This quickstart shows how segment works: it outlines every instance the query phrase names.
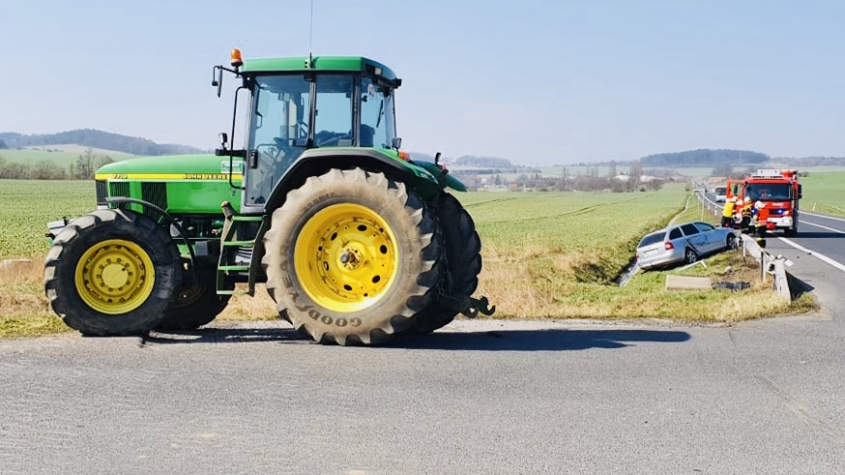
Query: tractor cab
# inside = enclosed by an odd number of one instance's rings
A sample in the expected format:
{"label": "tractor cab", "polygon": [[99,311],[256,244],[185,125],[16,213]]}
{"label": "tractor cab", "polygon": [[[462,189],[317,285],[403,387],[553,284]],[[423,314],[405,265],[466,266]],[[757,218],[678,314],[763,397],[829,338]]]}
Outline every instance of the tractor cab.
{"label": "tractor cab", "polygon": [[[244,190],[242,207],[247,212],[264,208],[278,181],[306,150],[330,148],[363,148],[397,150],[401,141],[396,137],[394,91],[402,83],[387,67],[369,59],[360,57],[328,57],[254,60],[243,62],[237,50],[233,52],[232,70],[218,66],[217,71],[231,71],[243,79],[239,92],[246,90],[249,96],[249,114],[244,114],[235,107],[235,119],[247,115],[245,150],[226,150],[226,142],[218,153],[244,157]],[[219,88],[223,78],[218,74],[215,83]],[[241,168],[233,163],[231,169]]]}

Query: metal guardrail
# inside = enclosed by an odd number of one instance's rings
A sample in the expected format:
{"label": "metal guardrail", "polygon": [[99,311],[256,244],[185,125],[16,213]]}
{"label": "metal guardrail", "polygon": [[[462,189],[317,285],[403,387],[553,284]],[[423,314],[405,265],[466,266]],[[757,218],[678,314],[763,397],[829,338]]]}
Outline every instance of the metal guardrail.
{"label": "metal guardrail", "polygon": [[[792,262],[780,255],[774,256],[761,248],[755,239],[745,234],[741,234],[742,248],[743,257],[750,255],[760,264],[761,274],[761,280],[765,283],[767,274],[773,275],[773,291],[778,295],[788,300],[792,300],[792,293],[789,286],[786,268],[792,265]],[[700,190],[695,193],[704,209],[712,210],[715,217],[721,214],[722,207],[708,198]]]}

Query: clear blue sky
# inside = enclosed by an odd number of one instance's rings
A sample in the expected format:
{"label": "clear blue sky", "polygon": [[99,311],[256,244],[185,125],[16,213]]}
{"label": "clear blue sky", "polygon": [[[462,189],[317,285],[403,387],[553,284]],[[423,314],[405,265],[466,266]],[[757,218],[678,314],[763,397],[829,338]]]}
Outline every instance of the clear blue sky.
{"label": "clear blue sky", "polygon": [[[779,156],[845,156],[845,60],[845,1],[678,1],[531,1],[398,0],[373,2],[315,0],[314,55],[364,55],[388,64],[404,81],[397,98],[399,132],[406,150],[458,156],[468,154],[504,157],[523,164],[552,164],[636,158],[653,153],[700,148],[744,148]],[[4,2],[0,16],[0,38],[6,64],[0,78],[0,131],[47,133],[85,127],[206,148],[215,146],[217,132],[230,128],[232,89],[219,100],[210,86],[212,65],[227,63],[231,47],[240,47],[246,57],[306,56],[309,46],[309,0],[163,1],[26,0]]]}

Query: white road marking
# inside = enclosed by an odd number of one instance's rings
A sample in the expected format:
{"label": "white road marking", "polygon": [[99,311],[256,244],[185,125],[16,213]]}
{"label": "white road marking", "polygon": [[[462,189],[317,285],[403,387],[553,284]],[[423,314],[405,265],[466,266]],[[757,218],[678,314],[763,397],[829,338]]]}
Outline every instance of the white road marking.
{"label": "white road marking", "polygon": [[802,210],[798,212],[802,215],[806,215],[816,217],[833,220],[845,222],[845,219],[822,215],[811,213]]}
{"label": "white road marking", "polygon": [[806,221],[807,220],[803,220],[799,223],[805,225],[809,225],[817,227],[841,234],[845,234],[845,231],[842,231],[837,229],[822,225]]}
{"label": "white road marking", "polygon": [[800,251],[805,252],[842,271],[845,272],[845,264],[840,263],[822,254],[815,251],[812,251],[786,238],[780,237],[778,239],[788,245]]}

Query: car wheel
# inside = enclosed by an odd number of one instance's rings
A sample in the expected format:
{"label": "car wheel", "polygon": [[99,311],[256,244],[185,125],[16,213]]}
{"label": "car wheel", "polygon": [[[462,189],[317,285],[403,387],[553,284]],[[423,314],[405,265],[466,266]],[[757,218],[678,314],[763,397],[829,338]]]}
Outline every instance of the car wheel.
{"label": "car wheel", "polygon": [[737,240],[735,235],[731,234],[729,234],[726,239],[726,248],[730,250],[734,250],[737,249]]}
{"label": "car wheel", "polygon": [[685,252],[685,254],[684,259],[685,263],[690,264],[695,263],[698,259],[698,255],[691,248],[687,248]]}

